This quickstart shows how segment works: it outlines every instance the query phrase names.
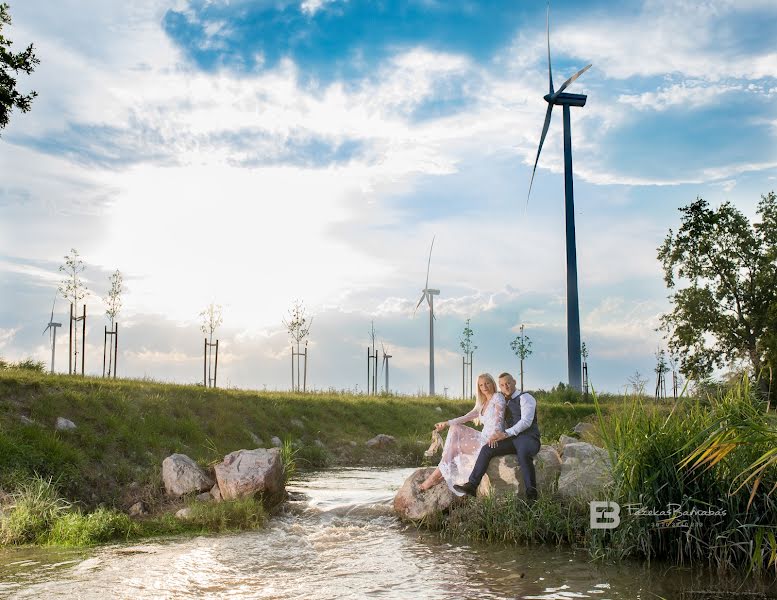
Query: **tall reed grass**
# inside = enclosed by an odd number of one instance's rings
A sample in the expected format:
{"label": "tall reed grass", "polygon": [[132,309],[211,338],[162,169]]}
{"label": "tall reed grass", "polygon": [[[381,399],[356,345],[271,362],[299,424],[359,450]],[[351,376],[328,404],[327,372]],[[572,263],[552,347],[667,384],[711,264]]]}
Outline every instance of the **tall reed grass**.
{"label": "tall reed grass", "polygon": [[[678,565],[702,565],[720,571],[734,570],[763,575],[777,576],[777,501],[771,492],[777,489],[777,431],[775,418],[745,381],[722,396],[703,399],[681,397],[675,404],[658,403],[636,395],[627,399],[619,406],[602,407],[594,395],[599,424],[598,434],[612,458],[614,486],[596,499],[617,501],[621,507],[619,526],[613,529],[591,529],[588,503],[552,495],[542,497],[532,505],[515,496],[472,499],[451,509],[446,518],[428,521],[445,536],[492,541],[565,545],[586,549],[593,558],[613,559],[634,558],[663,561]],[[667,512],[661,515],[638,513],[640,508],[649,513]]]}

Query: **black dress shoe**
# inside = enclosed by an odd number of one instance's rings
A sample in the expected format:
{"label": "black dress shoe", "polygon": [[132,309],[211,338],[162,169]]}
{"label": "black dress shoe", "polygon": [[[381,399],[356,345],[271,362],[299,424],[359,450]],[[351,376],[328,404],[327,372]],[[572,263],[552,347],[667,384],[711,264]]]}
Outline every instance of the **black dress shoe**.
{"label": "black dress shoe", "polygon": [[477,488],[469,482],[465,483],[460,485],[455,483],[453,487],[456,491],[472,496],[476,496]]}

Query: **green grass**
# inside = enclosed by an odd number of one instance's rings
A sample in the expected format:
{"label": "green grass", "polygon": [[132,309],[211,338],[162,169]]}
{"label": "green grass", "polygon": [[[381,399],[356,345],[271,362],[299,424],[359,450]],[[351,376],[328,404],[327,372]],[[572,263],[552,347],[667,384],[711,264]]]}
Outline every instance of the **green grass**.
{"label": "green grass", "polygon": [[126,514],[113,508],[99,507],[94,511],[86,513],[60,497],[60,492],[52,481],[35,476],[24,482],[5,506],[3,516],[0,520],[0,545],[44,544],[71,547],[89,546],[116,541],[124,541],[154,536],[173,535],[187,533],[205,533],[235,531],[258,528],[266,521],[266,513],[261,499],[251,497],[217,502],[200,502],[192,499],[187,503],[191,513],[187,519],[180,519],[167,512],[135,521]]}
{"label": "green grass", "polygon": [[[184,453],[205,467],[218,462],[231,451],[258,447],[254,437],[260,437],[267,448],[274,435],[286,441],[283,450],[286,478],[293,476],[293,469],[316,469],[334,466],[421,466],[433,423],[468,412],[473,401],[435,397],[367,396],[334,392],[296,393],[214,389],[141,380],[109,379],[48,374],[35,369],[7,367],[0,369],[0,495],[20,490],[34,480],[54,480],[60,499],[77,506],[78,510],[65,510],[66,516],[55,527],[50,517],[38,529],[19,524],[20,535],[8,533],[8,543],[95,543],[108,536],[136,535],[118,515],[137,501],[144,501],[155,515],[167,507],[161,480],[161,462],[172,453]],[[544,443],[553,443],[561,433],[570,433],[576,422],[595,419],[594,405],[566,392],[537,392],[539,417]],[[197,526],[159,517],[156,524],[135,523],[142,531],[177,532]],[[382,450],[366,448],[365,442],[379,433],[391,434],[398,441],[392,448]],[[231,527],[232,516],[215,514],[201,521],[211,527]],[[53,426],[60,415],[76,423],[76,430],[57,432]],[[236,521],[252,521],[245,514]],[[21,524],[25,517],[20,513],[15,518]],[[618,403],[618,398],[607,398],[607,402]],[[41,531],[55,532],[42,537]]]}
{"label": "green grass", "polygon": [[[447,517],[430,520],[429,524],[447,537],[519,543],[540,543],[571,546],[587,550],[593,558],[657,560],[677,565],[702,565],[718,571],[745,571],[749,574],[774,576],[777,571],[777,459],[773,459],[777,442],[777,419],[746,383],[726,390],[725,395],[703,399],[683,398],[671,405],[658,404],[636,396],[618,405],[608,404],[599,414],[599,436],[613,458],[615,487],[600,499],[616,500],[621,506],[620,524],[616,529],[598,530],[590,529],[588,504],[555,497],[542,497],[531,507],[515,496],[469,500],[451,510]],[[658,524],[660,518],[629,514],[628,504],[658,511],[668,510],[689,513]],[[697,511],[720,511],[718,515],[693,514]]]}
{"label": "green grass", "polygon": [[[165,457],[176,452],[186,454],[202,465],[212,464],[233,450],[256,447],[252,434],[260,437],[268,448],[272,437],[291,440],[297,464],[302,470],[330,466],[419,466],[434,422],[463,414],[471,408],[471,402],[437,397],[362,396],[345,393],[303,394],[212,389],[194,385],[180,385],[134,380],[117,380],[54,375],[19,369],[0,369],[0,489],[13,490],[19,476],[37,475],[55,478],[65,497],[88,508],[103,504],[115,506],[131,503],[126,491],[133,482],[136,489],[148,489],[160,481],[156,475]],[[569,433],[578,421],[592,420],[595,411],[592,403],[564,403],[540,392],[538,396],[540,424],[546,444],[556,440],[561,433]],[[390,450],[370,450],[364,443],[380,432],[395,436],[398,444]],[[56,433],[53,426],[59,415],[76,422],[77,430]],[[33,420],[33,424],[22,423],[21,416]]]}

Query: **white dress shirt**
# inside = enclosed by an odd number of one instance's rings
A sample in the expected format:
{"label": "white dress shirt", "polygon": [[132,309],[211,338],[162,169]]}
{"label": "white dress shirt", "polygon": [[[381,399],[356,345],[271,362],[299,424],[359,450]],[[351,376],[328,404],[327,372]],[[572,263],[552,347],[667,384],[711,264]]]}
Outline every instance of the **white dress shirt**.
{"label": "white dress shirt", "polygon": [[[514,436],[520,433],[530,427],[534,419],[536,408],[536,400],[530,393],[523,393],[520,397],[521,419],[512,427],[505,429],[506,436]],[[513,394],[511,398],[515,398],[518,393],[517,389]]]}

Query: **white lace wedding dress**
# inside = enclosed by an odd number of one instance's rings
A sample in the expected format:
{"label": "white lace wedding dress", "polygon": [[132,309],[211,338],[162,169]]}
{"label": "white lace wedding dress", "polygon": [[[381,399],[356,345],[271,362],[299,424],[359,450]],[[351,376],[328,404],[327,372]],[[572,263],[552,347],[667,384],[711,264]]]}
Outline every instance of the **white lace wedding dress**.
{"label": "white lace wedding dress", "polygon": [[[497,391],[491,398],[482,414],[475,408],[465,415],[448,421],[450,428],[443,448],[441,460],[438,467],[451,491],[458,496],[464,495],[453,489],[453,484],[462,484],[466,482],[473,469],[480,450],[484,446],[491,435],[497,431],[503,431],[505,406],[505,397]],[[464,425],[465,422],[480,420],[483,426],[482,431]]]}

